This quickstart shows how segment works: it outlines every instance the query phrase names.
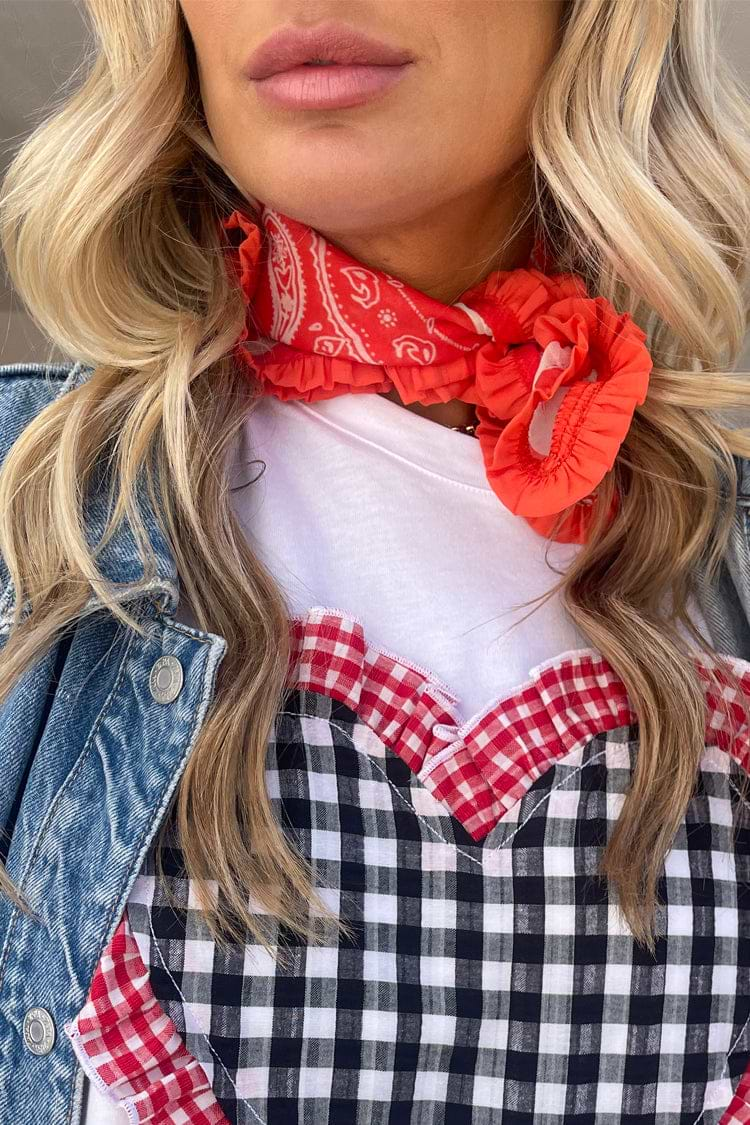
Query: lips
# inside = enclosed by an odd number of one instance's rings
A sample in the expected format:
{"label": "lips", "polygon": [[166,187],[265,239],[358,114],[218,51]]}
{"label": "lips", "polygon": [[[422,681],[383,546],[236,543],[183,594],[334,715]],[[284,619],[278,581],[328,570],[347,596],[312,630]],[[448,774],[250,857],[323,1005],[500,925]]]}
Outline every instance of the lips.
{"label": "lips", "polygon": [[348,25],[329,23],[309,28],[292,27],[279,29],[260,45],[249,59],[244,69],[246,76],[256,82],[307,64],[335,66],[398,67],[414,61],[413,56],[403,49],[372,38]]}

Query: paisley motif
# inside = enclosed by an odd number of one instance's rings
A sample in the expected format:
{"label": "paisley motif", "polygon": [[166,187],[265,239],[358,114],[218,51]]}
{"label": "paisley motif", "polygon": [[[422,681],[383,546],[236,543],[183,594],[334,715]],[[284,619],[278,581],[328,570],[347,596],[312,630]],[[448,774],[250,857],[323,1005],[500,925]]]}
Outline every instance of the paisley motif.
{"label": "paisley motif", "polygon": [[371,270],[360,267],[342,267],[341,275],[349,280],[351,287],[351,300],[357,303],[364,309],[370,309],[378,305],[380,301],[380,284],[378,278]]}

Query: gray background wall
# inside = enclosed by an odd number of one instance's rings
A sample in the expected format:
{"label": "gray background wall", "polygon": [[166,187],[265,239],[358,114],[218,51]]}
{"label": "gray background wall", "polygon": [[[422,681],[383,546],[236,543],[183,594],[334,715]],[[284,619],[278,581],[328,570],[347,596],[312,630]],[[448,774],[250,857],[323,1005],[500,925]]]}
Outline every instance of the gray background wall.
{"label": "gray background wall", "polygon": [[[81,57],[84,29],[80,5],[72,0],[0,0],[0,173],[20,140],[42,117],[62,85],[74,70]],[[56,355],[21,308],[18,298],[8,289],[4,276],[0,273],[0,362],[7,363],[29,360],[51,360]],[[745,83],[750,83],[750,0],[718,0],[723,40],[728,56]],[[741,363],[745,369],[750,368],[750,344]],[[649,4],[657,0],[640,0]]]}

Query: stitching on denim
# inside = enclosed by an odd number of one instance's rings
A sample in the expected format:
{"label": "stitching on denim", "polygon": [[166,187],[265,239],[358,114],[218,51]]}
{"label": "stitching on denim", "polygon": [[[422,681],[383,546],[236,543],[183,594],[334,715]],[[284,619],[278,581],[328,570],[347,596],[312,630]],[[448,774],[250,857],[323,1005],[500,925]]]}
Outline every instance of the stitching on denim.
{"label": "stitching on denim", "polygon": [[[67,1101],[67,1105],[65,1121],[65,1125],[71,1125],[76,1107],[76,1094],[78,1089],[80,1095],[78,1099],[78,1109],[80,1110],[84,1105],[84,1091],[86,1075],[81,1068],[76,1068],[71,1075],[69,1086],[70,1090]],[[80,1113],[78,1118],[82,1121]]]}
{"label": "stitching on denim", "polygon": [[212,643],[211,638],[195,635],[198,631],[184,625],[180,622],[168,617],[161,612],[157,616],[165,629],[171,629],[177,632],[182,636],[206,646]]}
{"label": "stitching on denim", "polygon": [[[127,637],[119,670],[111,689],[98,714],[75,764],[58,791],[48,809],[38,833],[35,843],[18,885],[19,893],[24,888],[46,834],[51,820],[63,796],[75,780],[90,752],[92,744],[117,692],[124,677],[124,670],[135,634],[131,632]],[[0,989],[3,982],[5,969],[20,911],[16,905],[9,927],[4,950],[0,962]]]}
{"label": "stitching on denim", "polygon": [[[173,771],[162,794],[160,802],[154,814],[146,824],[137,842],[135,857],[122,882],[120,892],[113,901],[107,920],[103,939],[98,952],[96,964],[98,964],[104,949],[111,938],[110,928],[115,910],[119,907],[119,916],[126,910],[128,884],[132,885],[132,873],[138,874],[143,864],[146,849],[144,842],[155,823],[158,828],[170,798],[184,770],[185,764],[193,746],[194,736],[198,726],[198,715],[209,693],[209,689],[204,689],[194,713],[193,720],[188,736],[187,743],[188,748],[182,756],[175,771]],[[206,673],[210,670],[210,653]]]}
{"label": "stitching on denim", "polygon": [[[132,881],[133,871],[136,875],[142,866],[146,848],[144,842],[155,824],[159,824],[171,795],[181,775],[193,745],[194,737],[198,724],[198,715],[209,694],[209,688],[204,688],[194,714],[187,740],[188,748],[182,756],[176,768],[169,777],[155,813],[146,824],[136,844],[135,859],[128,869],[121,883],[119,892],[113,899],[103,931],[103,937],[98,950],[94,964],[96,970],[105,949],[112,937],[112,923],[116,910],[118,920],[127,908],[127,895]],[[206,672],[211,671],[211,654],[209,646],[209,652]],[[131,631],[129,636],[132,641],[137,635]],[[211,642],[204,642],[210,646]],[[261,1121],[260,1125],[266,1124]]]}

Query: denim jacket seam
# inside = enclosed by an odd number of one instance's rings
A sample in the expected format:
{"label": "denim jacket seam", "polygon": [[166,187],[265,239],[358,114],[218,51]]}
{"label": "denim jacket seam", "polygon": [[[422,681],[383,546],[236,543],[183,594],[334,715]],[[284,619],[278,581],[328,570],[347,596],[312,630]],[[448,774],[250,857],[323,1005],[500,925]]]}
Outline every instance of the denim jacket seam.
{"label": "denim jacket seam", "polygon": [[[49,406],[56,402],[69,390],[75,387],[81,372],[88,367],[82,361],[75,361],[68,364],[13,364],[0,367],[0,376],[21,376],[34,379],[49,386],[50,376],[61,379],[60,385],[54,388],[51,399],[37,410],[27,424],[29,425]],[[11,614],[14,604],[14,592],[12,582],[9,575],[7,582],[0,591],[0,635],[10,631],[12,620]]]}
{"label": "denim jacket seam", "polygon": [[[151,831],[154,823],[160,824],[171,796],[166,795],[174,786],[175,775],[180,776],[192,750],[195,735],[198,728],[201,708],[210,695],[210,690],[206,687],[201,695],[198,706],[196,706],[186,742],[186,747],[178,762],[177,767],[168,778],[153,818],[140,834],[134,852],[134,859],[122,881],[119,894],[114,901],[107,917],[106,929],[99,953],[99,959],[111,936],[109,930],[113,916],[119,905],[121,914],[127,907],[123,891],[127,889],[133,871],[139,872],[144,859],[144,841]],[[207,640],[202,642],[210,647],[212,642]]]}
{"label": "denim jacket seam", "polygon": [[[125,665],[136,634],[131,630],[125,644],[119,670],[111,689],[98,714],[75,764],[60,787],[49,807],[35,839],[30,855],[18,884],[18,892],[22,892],[38,853],[46,836],[50,822],[60,801],[76,778],[89,754],[95,737],[103,721],[110,709],[113,701],[124,677]],[[15,927],[18,921],[20,910],[16,904],[9,926],[4,950],[0,959],[0,990],[3,984],[5,969],[12,944]]]}
{"label": "denim jacket seam", "polygon": [[[70,390],[75,389],[78,384],[80,373],[86,369],[86,365],[81,361],[76,361],[71,364],[59,387],[58,387],[51,402],[55,402]],[[48,372],[44,372],[43,378],[47,376]]]}
{"label": "denim jacket seam", "polygon": [[24,362],[5,364],[0,364],[0,378],[13,378],[18,376],[43,379],[50,375],[67,379],[73,368],[85,366],[83,360],[72,360],[57,362]]}
{"label": "denim jacket seam", "polygon": [[195,630],[191,631],[189,627],[185,627],[182,623],[177,621],[172,617],[167,616],[160,611],[156,619],[162,623],[165,629],[173,630],[189,640],[196,641],[205,646],[210,646],[212,642],[210,637],[197,635],[199,631]]}

